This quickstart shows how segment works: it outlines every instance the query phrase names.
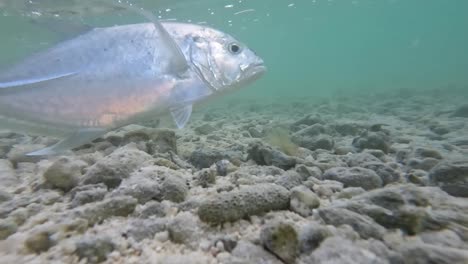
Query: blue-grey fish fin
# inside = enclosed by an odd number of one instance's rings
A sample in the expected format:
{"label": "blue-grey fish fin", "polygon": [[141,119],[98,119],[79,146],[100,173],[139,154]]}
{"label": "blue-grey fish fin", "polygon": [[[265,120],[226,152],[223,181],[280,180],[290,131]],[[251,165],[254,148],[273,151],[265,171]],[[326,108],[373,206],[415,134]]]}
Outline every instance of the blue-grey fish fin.
{"label": "blue-grey fish fin", "polygon": [[137,8],[134,4],[125,4],[120,1],[116,2],[111,1],[107,2],[107,0],[102,0],[112,5],[124,8],[128,10],[133,11],[141,15],[145,18],[152,22],[155,28],[160,35],[163,42],[166,46],[172,55],[172,59],[170,63],[170,71],[176,74],[181,75],[186,72],[190,68],[184,54],[176,42],[172,37],[167,31],[162,24],[155,15],[148,11],[141,8]]}
{"label": "blue-grey fish fin", "polygon": [[80,146],[84,144],[88,143],[102,135],[108,131],[102,128],[84,128],[86,129],[81,129],[72,134],[68,137],[51,146],[42,149],[26,154],[28,156],[41,156],[56,155]]}
{"label": "blue-grey fish fin", "polygon": [[171,114],[177,127],[180,129],[184,127],[186,127],[185,126],[189,120],[192,112],[192,105],[190,104],[191,105],[180,106],[182,107],[172,109],[171,112]]}
{"label": "blue-grey fish fin", "polygon": [[16,88],[18,87],[22,87],[26,86],[31,85],[48,82],[49,81],[60,79],[72,76],[78,73],[79,72],[65,72],[63,73],[59,73],[47,76],[38,77],[34,77],[27,79],[21,79],[13,80],[1,81],[0,79],[0,92],[13,89],[14,90],[18,89]]}

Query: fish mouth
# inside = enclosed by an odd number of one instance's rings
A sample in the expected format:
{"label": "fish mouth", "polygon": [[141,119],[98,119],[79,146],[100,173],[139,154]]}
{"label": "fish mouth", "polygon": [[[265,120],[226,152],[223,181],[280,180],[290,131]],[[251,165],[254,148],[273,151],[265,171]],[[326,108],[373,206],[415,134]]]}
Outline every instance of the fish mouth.
{"label": "fish mouth", "polygon": [[247,69],[245,69],[244,74],[244,80],[240,82],[244,85],[249,84],[257,80],[266,73],[267,69],[265,65],[262,63],[256,63],[258,64],[253,64],[249,65]]}

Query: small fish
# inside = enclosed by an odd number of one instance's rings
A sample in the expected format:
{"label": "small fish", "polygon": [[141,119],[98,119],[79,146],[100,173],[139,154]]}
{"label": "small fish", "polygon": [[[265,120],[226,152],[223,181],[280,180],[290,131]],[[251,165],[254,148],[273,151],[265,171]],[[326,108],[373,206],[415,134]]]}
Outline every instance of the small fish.
{"label": "small fish", "polygon": [[33,134],[61,137],[64,138],[56,144],[27,155],[55,155],[89,142],[109,131],[135,122],[154,119],[166,112],[170,113],[178,128],[183,128],[188,122],[194,104],[246,85],[260,77],[266,70],[263,60],[242,43],[225,33],[209,27],[184,23],[161,23],[146,12],[145,16],[153,23],[130,24],[105,28],[96,28],[26,59],[17,65],[0,74],[0,128]]}

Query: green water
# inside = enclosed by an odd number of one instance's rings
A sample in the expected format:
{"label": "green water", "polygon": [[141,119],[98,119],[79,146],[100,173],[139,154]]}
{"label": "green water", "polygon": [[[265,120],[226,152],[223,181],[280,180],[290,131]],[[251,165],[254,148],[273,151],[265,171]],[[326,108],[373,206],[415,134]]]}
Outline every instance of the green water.
{"label": "green water", "polygon": [[[235,96],[261,97],[276,96],[320,96],[339,93],[343,91],[378,91],[392,89],[429,89],[449,87],[468,88],[468,15],[468,1],[463,0],[261,0],[223,1],[219,0],[183,1],[148,1],[136,1],[141,6],[166,19],[176,19],[180,21],[203,22],[229,33],[245,42],[265,59],[269,72],[259,81]],[[17,58],[48,45],[56,37],[44,29],[28,23],[27,18],[15,16],[3,9],[0,18],[0,64],[6,65]],[[85,15],[84,19],[94,25],[111,25],[117,23],[142,22],[145,18],[108,12]],[[41,1],[49,5],[51,1]]]}

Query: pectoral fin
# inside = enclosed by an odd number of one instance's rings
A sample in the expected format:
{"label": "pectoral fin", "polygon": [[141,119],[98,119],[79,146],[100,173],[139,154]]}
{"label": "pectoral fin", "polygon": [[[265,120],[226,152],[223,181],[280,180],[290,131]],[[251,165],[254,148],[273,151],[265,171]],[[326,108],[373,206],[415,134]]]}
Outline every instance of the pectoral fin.
{"label": "pectoral fin", "polygon": [[107,132],[107,130],[98,128],[96,129],[83,129],[79,130],[63,140],[49,147],[42,149],[26,154],[28,156],[36,156],[55,155],[59,154],[87,143],[97,138]]}
{"label": "pectoral fin", "polygon": [[179,129],[184,127],[190,118],[192,112],[193,104],[207,98],[213,94],[213,91],[206,85],[201,81],[196,79],[192,79],[187,81],[180,81],[172,90],[169,98],[169,102],[172,116],[176,124]]}
{"label": "pectoral fin", "polygon": [[185,126],[189,120],[192,112],[192,105],[186,105],[186,106],[178,108],[171,110],[171,114],[177,127],[180,129],[184,127],[186,127]]}

